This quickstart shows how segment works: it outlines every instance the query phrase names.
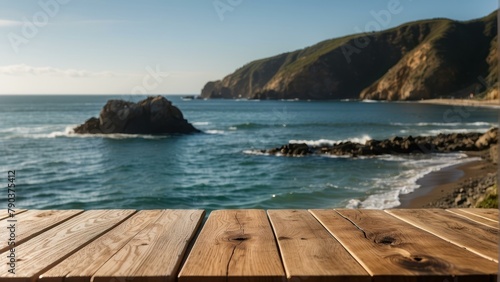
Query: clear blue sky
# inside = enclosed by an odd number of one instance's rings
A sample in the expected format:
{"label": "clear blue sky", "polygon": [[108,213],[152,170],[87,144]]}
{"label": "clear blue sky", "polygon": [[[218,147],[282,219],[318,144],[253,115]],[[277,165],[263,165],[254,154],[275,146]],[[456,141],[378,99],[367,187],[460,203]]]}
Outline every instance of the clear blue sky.
{"label": "clear blue sky", "polygon": [[379,19],[379,26],[384,29],[414,20],[443,17],[459,20],[468,20],[484,16],[498,8],[498,2],[494,0],[344,0],[304,1],[294,0],[60,0],[0,0],[0,59],[0,94],[125,94],[146,92],[150,94],[198,94],[207,81],[221,78],[250,61],[306,47],[323,40],[354,33],[358,30],[365,31],[366,24],[377,20],[375,14],[389,10],[387,5],[395,5],[389,16]]}

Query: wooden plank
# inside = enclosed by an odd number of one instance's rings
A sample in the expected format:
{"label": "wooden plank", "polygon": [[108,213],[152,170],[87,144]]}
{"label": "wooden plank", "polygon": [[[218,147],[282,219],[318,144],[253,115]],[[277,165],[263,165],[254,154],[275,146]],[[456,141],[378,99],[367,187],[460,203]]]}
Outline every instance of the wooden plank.
{"label": "wooden plank", "polygon": [[90,281],[93,275],[114,255],[135,236],[149,225],[155,223],[164,212],[161,210],[149,210],[147,211],[140,211],[116,227],[106,233],[75,253],[57,265],[41,275],[39,281],[48,282],[64,281],[69,282]]}
{"label": "wooden plank", "polygon": [[[21,281],[30,281],[49,268],[58,263],[105,232],[118,224],[134,213],[132,210],[91,210],[78,215],[59,225],[31,239],[18,247],[15,248],[15,253],[17,260],[15,274],[8,273],[10,266],[6,263],[0,264],[0,280],[4,279],[9,280],[15,279]],[[0,254],[0,257],[5,258],[10,254],[10,250]]]}
{"label": "wooden plank", "polygon": [[265,211],[261,210],[220,210],[212,212],[197,239],[179,275],[179,282],[210,281],[243,281],[247,282],[256,281],[283,281],[285,277],[274,236]]}
{"label": "wooden plank", "polygon": [[[15,239],[16,247],[33,237],[77,215],[83,212],[83,210],[63,210],[59,211],[49,210],[31,210],[17,215],[13,218],[8,218],[0,221],[0,238],[10,238],[10,231],[7,227],[11,224],[15,224]],[[0,252],[6,251],[9,247],[7,240],[2,240],[0,247]],[[14,218],[15,222],[12,221]]]}
{"label": "wooden plank", "polygon": [[[6,209],[2,210],[2,211],[0,215],[0,220],[2,220],[10,217],[10,214],[9,214],[7,209]],[[14,209],[15,213],[14,212],[14,216],[16,216],[27,211],[26,209]]]}
{"label": "wooden plank", "polygon": [[499,220],[499,210],[497,209],[491,209],[473,208],[469,208],[467,209],[463,209],[464,213],[465,212],[471,213],[484,218],[492,220],[498,222]]}
{"label": "wooden plank", "polygon": [[464,248],[493,261],[498,262],[498,229],[491,228],[440,209],[415,209],[411,210],[405,209],[396,209],[386,211],[390,214],[421,229],[431,233],[460,247]]}
{"label": "wooden plank", "polygon": [[268,214],[277,239],[286,273],[287,277],[290,281],[301,281],[305,280],[313,282],[325,281],[371,281],[371,277],[360,265],[326,229],[306,210],[269,210]]}
{"label": "wooden plank", "polygon": [[445,210],[452,213],[453,213],[468,219],[485,225],[493,228],[500,229],[499,222],[480,216],[477,215],[466,211],[466,209],[454,208],[450,209]]}
{"label": "wooden plank", "polygon": [[93,278],[94,282],[106,282],[110,281],[115,277],[122,278],[126,280],[143,281],[153,282],[156,281],[175,281],[177,273],[186,250],[201,223],[204,216],[204,210],[165,210],[158,219],[149,225],[141,231],[102,266],[95,274]]}
{"label": "wooden plank", "polygon": [[496,275],[498,264],[477,255],[438,238],[431,234],[387,214],[383,211],[373,210],[311,210],[313,214],[330,232],[356,259],[373,277],[373,281],[447,281],[455,281],[455,276],[460,276],[460,281],[487,281]]}

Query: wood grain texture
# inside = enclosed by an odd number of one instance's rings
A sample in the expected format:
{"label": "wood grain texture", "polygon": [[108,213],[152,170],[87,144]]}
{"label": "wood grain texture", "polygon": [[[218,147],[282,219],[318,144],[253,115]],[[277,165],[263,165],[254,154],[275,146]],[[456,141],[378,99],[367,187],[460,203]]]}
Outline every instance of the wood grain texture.
{"label": "wood grain texture", "polygon": [[441,209],[416,209],[412,210],[404,209],[393,209],[386,212],[402,220],[418,227],[458,246],[471,251],[493,261],[498,262],[498,229],[485,226],[484,225],[445,211]]}
{"label": "wood grain texture", "polygon": [[255,281],[284,281],[285,277],[274,236],[265,211],[261,210],[219,210],[211,213],[196,241],[179,275],[179,282],[207,281],[211,282],[218,281],[242,281],[246,282]]}
{"label": "wood grain texture", "polygon": [[450,212],[476,222],[479,223],[483,224],[489,227],[498,229],[500,228],[499,223],[498,221],[492,220],[466,211],[465,209],[454,208],[452,209],[447,209],[446,211]]}
{"label": "wood grain texture", "polygon": [[182,260],[189,243],[193,238],[204,216],[204,211],[200,210],[165,210],[158,218],[147,226],[136,235],[102,266],[95,274],[93,278],[93,282],[108,282],[116,278],[137,281],[175,281]]}
{"label": "wood grain texture", "polygon": [[[10,274],[8,264],[4,263],[0,264],[0,281],[3,278],[10,280],[14,279],[18,281],[30,281],[46,270],[52,267],[105,232],[118,224],[135,212],[128,210],[91,210],[78,215],[55,227],[29,240],[15,249],[17,260],[16,274]],[[0,254],[0,257],[6,257],[9,250]]]}
{"label": "wood grain texture", "polygon": [[373,281],[446,281],[445,278],[452,282],[456,274],[460,276],[461,281],[489,281],[496,274],[498,265],[493,262],[443,240],[431,234],[398,219],[382,211],[376,210],[311,210],[312,213],[330,232],[356,259],[373,277]]}
{"label": "wood grain texture", "polygon": [[[12,218],[7,218],[0,221],[0,238],[9,238],[10,232],[7,228],[11,223],[15,223],[15,238],[16,246],[20,245],[31,238],[75,216],[83,212],[83,210],[63,210],[59,211],[49,210],[31,210],[18,214],[14,218],[16,222],[12,222]],[[6,251],[9,247],[7,240],[2,240],[2,243],[0,247],[0,252]]]}
{"label": "wood grain texture", "polygon": [[158,220],[163,211],[161,210],[149,210],[145,211],[140,211],[100,237],[95,240],[40,276],[39,282],[54,282],[58,281],[73,282],[89,282],[94,274],[114,255],[135,236],[149,225]]}
{"label": "wood grain texture", "polygon": [[497,209],[492,209],[474,208],[469,208],[465,209],[460,209],[465,212],[474,214],[478,216],[492,220],[498,222],[499,220],[499,210]]}
{"label": "wood grain texture", "polygon": [[[0,220],[5,219],[10,217],[10,216],[7,209],[3,209],[0,215]],[[27,211],[26,209],[15,209],[15,213],[14,216],[16,216]]]}
{"label": "wood grain texture", "polygon": [[334,281],[371,281],[371,277],[360,265],[326,229],[306,210],[269,210],[268,214],[277,239],[288,280],[295,281],[309,281],[313,282]]}

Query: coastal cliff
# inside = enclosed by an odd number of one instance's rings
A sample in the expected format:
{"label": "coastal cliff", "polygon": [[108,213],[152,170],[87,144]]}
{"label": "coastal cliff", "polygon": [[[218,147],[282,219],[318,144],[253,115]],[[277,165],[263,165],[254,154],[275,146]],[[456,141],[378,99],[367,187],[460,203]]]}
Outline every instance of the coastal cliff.
{"label": "coastal cliff", "polygon": [[446,19],[437,19],[412,22],[384,31],[352,35],[324,41],[303,49],[251,62],[220,80],[208,82],[201,91],[202,98],[293,99],[310,99],[314,100],[333,99],[417,100],[444,97],[464,98],[473,93],[488,99],[494,99],[499,96],[495,86],[498,82],[497,57],[497,10],[484,18],[463,22]]}

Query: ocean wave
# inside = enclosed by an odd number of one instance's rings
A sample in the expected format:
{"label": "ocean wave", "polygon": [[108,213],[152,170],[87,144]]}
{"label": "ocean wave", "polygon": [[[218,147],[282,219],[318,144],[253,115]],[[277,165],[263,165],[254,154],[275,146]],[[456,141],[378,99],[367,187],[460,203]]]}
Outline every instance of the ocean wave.
{"label": "ocean wave", "polygon": [[192,122],[192,125],[195,126],[205,126],[211,124],[211,122],[205,121],[202,121],[198,122]]}
{"label": "ocean wave", "polygon": [[391,157],[383,157],[388,160],[401,162],[401,167],[405,170],[395,176],[381,179],[374,179],[372,185],[377,192],[368,196],[364,199],[351,199],[346,203],[346,208],[382,209],[393,208],[401,205],[399,195],[410,193],[421,187],[416,182],[426,175],[432,172],[438,171],[446,167],[478,160],[480,158],[469,158],[466,154],[458,153],[449,153],[447,154],[434,154],[428,159],[424,159],[416,160],[410,157],[401,157],[397,156]]}
{"label": "ocean wave", "polygon": [[460,128],[462,129],[441,129],[429,130],[421,133],[422,136],[434,136],[440,134],[444,134],[463,133],[468,133],[481,132],[485,132],[489,130],[491,128],[480,128],[470,129],[466,129]]}
{"label": "ocean wave", "polygon": [[231,125],[230,127],[238,129],[254,129],[267,128],[273,126],[270,124],[266,124],[247,122],[249,123],[242,123]]}
{"label": "ocean wave", "polygon": [[44,126],[24,127],[13,127],[2,129],[0,129],[0,133],[23,134],[38,133],[41,133],[49,131],[54,130],[61,127],[58,125],[42,125]]}
{"label": "ocean wave", "polygon": [[119,139],[164,139],[170,137],[167,135],[159,135],[137,134],[123,134],[119,133],[111,134],[75,134],[73,129],[78,125],[73,125],[71,126],[67,126],[64,131],[54,131],[47,133],[26,133],[14,134],[7,137],[10,139],[21,138],[44,139],[60,138],[64,137],[71,138],[96,138]]}
{"label": "ocean wave", "polygon": [[78,125],[71,126],[66,126],[65,130],[61,131],[49,131],[54,129],[54,126],[43,126],[30,128],[28,127],[21,127],[11,128],[3,131],[3,133],[12,133],[7,136],[7,139],[24,138],[40,139],[45,138],[69,137],[73,132],[73,128]]}
{"label": "ocean wave", "polygon": [[[318,155],[321,157],[335,159],[346,159],[353,158],[349,155],[340,155],[324,154],[320,154],[322,155]],[[357,158],[361,158],[359,159],[364,158],[366,157],[363,156],[359,157]]]}
{"label": "ocean wave", "polygon": [[367,135],[362,135],[364,136],[357,138],[359,137],[350,138],[342,140],[318,139],[320,140],[289,140],[290,145],[291,144],[299,144],[304,143],[310,146],[331,146],[344,142],[350,142],[363,144],[367,143],[365,142],[372,139],[371,137]]}
{"label": "ocean wave", "polygon": [[233,101],[238,102],[259,102],[262,100],[258,99],[254,99],[242,98],[236,98],[238,99],[233,99]]}
{"label": "ocean wave", "polygon": [[[266,153],[268,152],[263,152],[260,150],[244,150],[243,153],[247,155],[267,156],[269,156],[272,154]],[[293,155],[295,156],[286,156],[288,158],[303,158],[308,156]],[[275,153],[274,155],[273,153],[272,156],[281,157],[285,157],[285,155],[284,155],[280,153]]]}
{"label": "ocean wave", "polygon": [[372,122],[374,123],[360,122],[320,122],[290,123],[285,120],[278,122],[278,121],[270,123],[256,123],[252,122],[233,124],[228,126],[240,130],[255,130],[259,129],[280,128],[284,127],[298,129],[314,127],[341,128],[348,128],[350,129],[354,127],[387,127],[388,124]]}
{"label": "ocean wave", "polygon": [[206,134],[219,135],[224,135],[225,133],[225,131],[223,130],[206,130],[204,131]]}
{"label": "ocean wave", "polygon": [[165,139],[170,137],[167,135],[159,135],[137,134],[121,134],[117,133],[113,134],[74,134],[74,133],[63,137],[85,138],[96,138],[115,139],[119,139],[117,140],[126,139],[146,139],[150,140]]}
{"label": "ocean wave", "polygon": [[431,122],[421,122],[417,123],[390,123],[391,125],[398,126],[416,126],[420,127],[437,126],[451,127],[468,126],[475,126],[482,127],[487,126],[491,127],[495,125],[494,124],[486,122],[480,122],[460,123],[451,123]]}
{"label": "ocean wave", "polygon": [[269,153],[263,152],[261,151],[263,150],[244,150],[243,153],[249,155],[257,155],[261,156],[266,155],[270,155]]}

